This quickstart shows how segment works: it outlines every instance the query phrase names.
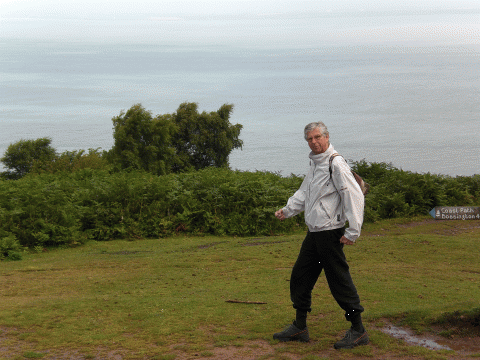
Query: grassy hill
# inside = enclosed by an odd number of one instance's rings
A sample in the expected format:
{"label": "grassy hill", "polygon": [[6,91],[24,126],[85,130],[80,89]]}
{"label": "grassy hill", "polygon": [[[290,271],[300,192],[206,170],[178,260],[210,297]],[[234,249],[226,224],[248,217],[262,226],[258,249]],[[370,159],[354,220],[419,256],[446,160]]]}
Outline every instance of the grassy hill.
{"label": "grassy hill", "polygon": [[[37,253],[23,253],[23,261],[4,261],[0,263],[0,359],[40,358],[45,359],[320,359],[460,359],[480,357],[480,349],[475,347],[480,335],[478,320],[480,312],[480,272],[478,264],[480,221],[436,221],[426,217],[411,219],[389,219],[366,225],[357,244],[344,248],[365,310],[365,321],[372,341],[369,345],[349,351],[334,351],[333,344],[349,326],[331,295],[322,273],[313,293],[313,310],[309,318],[310,342],[306,344],[286,344],[274,342],[271,335],[292,321],[295,315],[289,297],[289,275],[304,236],[303,231],[289,235],[244,237],[178,235],[168,238],[138,240],[88,241],[81,247],[51,249]],[[389,323],[408,327],[418,333],[436,334],[451,344],[467,344],[452,351],[434,351],[418,346],[411,346],[382,332],[382,328]]]}

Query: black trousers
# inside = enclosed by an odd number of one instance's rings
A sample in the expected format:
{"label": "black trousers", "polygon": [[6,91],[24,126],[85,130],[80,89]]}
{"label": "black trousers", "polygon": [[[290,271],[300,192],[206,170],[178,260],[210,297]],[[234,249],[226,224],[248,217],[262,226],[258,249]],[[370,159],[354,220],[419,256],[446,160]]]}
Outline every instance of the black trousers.
{"label": "black trousers", "polygon": [[350,274],[349,269],[343,249],[344,244],[340,243],[340,239],[343,235],[345,230],[343,227],[339,229],[330,230],[319,232],[308,232],[303,242],[296,262],[292,270],[290,285],[291,300],[295,309],[306,312],[311,312],[311,294],[315,284],[323,269],[325,274],[331,293],[339,305],[345,312],[345,317],[350,322],[363,312],[364,308],[360,304],[360,300]]}

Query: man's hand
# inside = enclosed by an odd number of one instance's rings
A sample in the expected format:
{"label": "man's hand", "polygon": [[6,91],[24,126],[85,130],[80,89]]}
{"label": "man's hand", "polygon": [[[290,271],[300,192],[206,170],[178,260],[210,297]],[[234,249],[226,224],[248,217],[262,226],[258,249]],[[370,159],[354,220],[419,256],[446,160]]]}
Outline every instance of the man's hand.
{"label": "man's hand", "polygon": [[340,240],[341,243],[347,245],[352,245],[355,243],[351,241],[344,236],[342,236],[342,238]]}
{"label": "man's hand", "polygon": [[275,212],[275,216],[280,220],[285,220],[285,216],[283,212],[283,209],[281,209]]}

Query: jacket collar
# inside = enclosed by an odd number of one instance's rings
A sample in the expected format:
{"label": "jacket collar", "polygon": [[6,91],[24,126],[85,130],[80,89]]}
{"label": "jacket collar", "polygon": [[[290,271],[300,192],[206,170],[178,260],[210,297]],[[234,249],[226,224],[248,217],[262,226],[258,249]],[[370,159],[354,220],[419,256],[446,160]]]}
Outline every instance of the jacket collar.
{"label": "jacket collar", "polygon": [[309,157],[315,164],[319,164],[329,160],[330,156],[336,152],[332,144],[330,144],[327,150],[323,153],[317,155],[312,152],[310,152]]}

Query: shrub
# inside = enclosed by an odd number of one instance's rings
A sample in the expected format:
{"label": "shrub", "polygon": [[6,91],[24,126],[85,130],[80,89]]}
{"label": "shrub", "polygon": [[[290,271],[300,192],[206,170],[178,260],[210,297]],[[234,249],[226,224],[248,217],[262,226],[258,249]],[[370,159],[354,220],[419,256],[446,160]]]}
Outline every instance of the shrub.
{"label": "shrub", "polygon": [[6,257],[10,257],[11,259],[12,254],[18,253],[21,249],[21,245],[13,234],[8,234],[0,229],[0,260],[4,259]]}
{"label": "shrub", "polygon": [[414,173],[395,168],[391,164],[381,163],[371,163],[361,160],[352,164],[352,168],[370,184],[371,188],[366,198],[365,221],[372,221],[386,218],[405,217],[427,214],[431,209],[437,206],[478,206],[480,202],[480,175],[469,177],[452,177],[440,175]]}
{"label": "shrub", "polygon": [[123,172],[112,174],[106,171],[86,169],[68,173],[29,175],[17,181],[4,181],[0,189],[0,212],[1,228],[16,237],[21,245],[31,248],[74,244],[80,243],[86,239],[105,240],[117,238],[163,237],[182,232],[197,234],[240,235],[269,235],[293,231],[303,224],[301,216],[281,223],[274,216],[274,211],[285,204],[286,199],[298,188],[302,179],[297,177],[283,178],[278,175],[262,172],[253,173],[234,171],[222,168],[210,168],[195,172],[160,176],[140,171]]}
{"label": "shrub", "polygon": [[[274,218],[274,212],[285,205],[286,201],[300,186],[303,178],[293,175],[285,177],[269,172],[245,172],[212,167],[187,173],[157,176],[143,171],[125,171],[113,174],[105,170],[82,169],[72,172],[47,173],[36,175],[30,174],[16,181],[0,181],[0,239],[6,244],[3,256],[7,256],[9,251],[17,251],[13,244],[13,238],[21,245],[33,249],[51,246],[72,246],[89,239],[102,241],[117,238],[127,239],[164,237],[180,233],[251,236],[272,235],[292,232],[305,228],[302,214],[282,222]],[[428,213],[435,206],[479,205],[480,177],[456,178],[427,174],[417,174],[396,169],[390,165],[362,162],[352,167],[372,185],[369,193],[366,197],[365,222],[372,222],[383,218],[406,217]]]}
{"label": "shrub", "polygon": [[74,151],[66,151],[59,155],[55,156],[54,159],[47,162],[37,160],[33,162],[30,173],[34,174],[68,172],[73,172],[85,169],[107,169],[110,167],[104,155],[100,152],[100,148],[96,149],[89,149],[88,154],[84,150]]}
{"label": "shrub", "polygon": [[23,259],[21,258],[23,258],[21,253],[14,251],[8,251],[7,256],[5,259],[5,260],[12,261],[18,261]]}
{"label": "shrub", "polygon": [[75,191],[74,184],[70,183],[59,177],[50,176],[28,176],[16,181],[5,181],[0,188],[0,217],[2,221],[1,230],[14,235],[21,245],[29,247],[40,246],[55,246],[78,241],[81,237],[77,230],[78,224],[78,208],[71,202],[70,197]]}

